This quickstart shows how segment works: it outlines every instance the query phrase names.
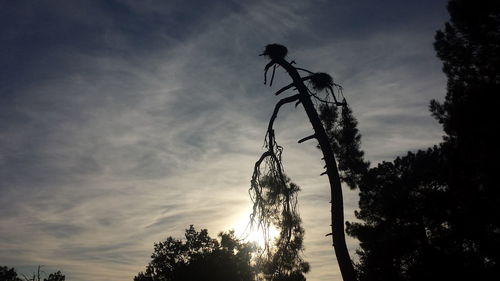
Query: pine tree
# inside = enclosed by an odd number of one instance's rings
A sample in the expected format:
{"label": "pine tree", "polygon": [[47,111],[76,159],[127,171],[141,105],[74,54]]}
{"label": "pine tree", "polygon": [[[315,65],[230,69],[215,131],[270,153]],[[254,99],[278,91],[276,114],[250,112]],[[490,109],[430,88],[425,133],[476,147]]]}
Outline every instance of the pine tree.
{"label": "pine tree", "polygon": [[500,105],[500,5],[499,1],[475,1],[456,0],[448,2],[450,20],[442,31],[438,31],[434,45],[438,56],[443,62],[443,69],[448,79],[446,99],[443,103],[431,101],[431,112],[442,125],[447,135],[443,147],[449,158],[449,196],[455,206],[449,218],[450,227],[454,229],[457,242],[463,245],[461,264],[487,279],[500,273],[500,189],[496,183],[497,163],[500,155],[496,135],[498,127],[496,112]]}
{"label": "pine tree", "polygon": [[500,155],[495,135],[498,127],[495,114],[499,106],[500,82],[500,1],[489,1],[451,0],[448,4],[450,19],[443,30],[437,32],[434,46],[438,56],[443,62],[443,70],[448,79],[445,102],[431,101],[430,108],[432,114],[443,126],[445,135],[443,143],[428,150],[410,153],[391,162],[383,162],[365,174],[360,183],[360,210],[356,215],[363,223],[348,224],[348,233],[360,240],[360,261],[357,266],[359,280],[496,280],[500,274],[500,188],[495,184],[496,162]]}

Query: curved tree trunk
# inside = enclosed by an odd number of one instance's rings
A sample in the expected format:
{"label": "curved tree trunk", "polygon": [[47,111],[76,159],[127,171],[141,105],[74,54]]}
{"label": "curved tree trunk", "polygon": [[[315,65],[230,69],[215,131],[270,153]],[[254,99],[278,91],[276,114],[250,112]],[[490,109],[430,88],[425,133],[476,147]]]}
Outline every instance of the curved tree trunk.
{"label": "curved tree trunk", "polygon": [[329,179],[331,194],[331,222],[333,246],[342,276],[344,281],[356,281],[353,265],[346,245],[344,229],[343,197],[342,192],[340,179],[334,154],[332,148],[321,121],[311,100],[307,89],[301,77],[297,71],[290,63],[283,59],[279,59],[274,61],[283,67],[292,78],[295,85],[299,92],[299,100],[304,107],[315,133],[314,136],[318,141],[322,152],[327,169],[327,174]]}

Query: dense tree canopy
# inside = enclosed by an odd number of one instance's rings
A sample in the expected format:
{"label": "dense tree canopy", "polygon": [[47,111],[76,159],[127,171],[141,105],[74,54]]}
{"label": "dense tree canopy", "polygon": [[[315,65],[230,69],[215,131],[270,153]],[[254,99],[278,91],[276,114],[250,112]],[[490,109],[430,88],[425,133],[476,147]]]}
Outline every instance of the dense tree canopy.
{"label": "dense tree canopy", "polygon": [[447,262],[453,265],[453,261],[449,259],[453,255],[446,256],[448,247],[447,243],[450,233],[449,226],[446,221],[448,209],[447,202],[447,188],[445,184],[445,168],[442,152],[437,146],[426,151],[420,151],[398,158],[393,162],[385,162],[370,170],[364,177],[360,186],[360,211],[355,214],[364,223],[349,224],[347,229],[349,234],[358,238],[361,242],[360,261],[358,268],[360,280],[428,280],[447,279],[447,271],[442,271],[440,276],[436,275]]}
{"label": "dense tree canopy", "polygon": [[209,236],[207,230],[196,231],[194,227],[190,226],[185,233],[185,240],[176,239],[171,237],[162,242],[155,243],[154,251],[151,257],[152,258],[145,272],[140,272],[134,279],[134,281],[188,281],[231,280],[246,281],[254,280],[254,270],[250,263],[251,259],[251,255],[254,250],[255,246],[249,243],[242,243],[236,239],[233,232],[219,234],[219,240],[214,239]]}
{"label": "dense tree canopy", "polygon": [[499,151],[495,134],[498,127],[495,114],[499,106],[500,82],[500,1],[489,1],[451,0],[448,5],[451,20],[436,35],[435,47],[438,56],[443,62],[443,70],[448,79],[447,92],[444,102],[432,101],[430,108],[433,116],[441,123],[446,134],[443,143],[428,150],[411,153],[392,162],[385,162],[370,170],[360,181],[360,210],[356,215],[362,222],[348,225],[348,233],[361,240],[360,261],[357,268],[360,280],[496,280],[500,274],[500,191],[495,181]]}
{"label": "dense tree canopy", "polygon": [[49,274],[48,278],[44,279],[44,281],[65,281],[65,275],[64,275],[59,271],[52,273]]}
{"label": "dense tree canopy", "polygon": [[331,144],[332,148],[338,159],[338,167],[340,174],[341,180],[348,185],[351,189],[355,189],[358,185],[362,177],[368,169],[369,163],[364,160],[364,153],[361,149],[361,135],[357,127],[358,123],[347,103],[344,103],[340,110],[337,106],[323,105],[319,106],[320,117]]}
{"label": "dense tree canopy", "polygon": [[5,266],[1,266],[0,269],[0,280],[3,281],[21,281],[20,277],[19,279],[17,273],[14,268],[9,268]]}

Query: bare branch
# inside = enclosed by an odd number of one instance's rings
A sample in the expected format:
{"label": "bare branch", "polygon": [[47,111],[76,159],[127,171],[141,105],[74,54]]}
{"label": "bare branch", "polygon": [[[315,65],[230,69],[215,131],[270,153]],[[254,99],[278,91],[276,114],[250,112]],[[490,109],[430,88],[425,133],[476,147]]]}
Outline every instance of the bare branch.
{"label": "bare branch", "polygon": [[293,102],[298,100],[299,98],[299,94],[297,94],[280,100],[276,105],[275,107],[272,115],[269,122],[267,131],[268,135],[273,129],[273,125],[279,111],[280,107],[284,105],[285,104]]}
{"label": "bare branch", "polygon": [[277,65],[276,64],[273,66],[273,70],[269,86],[271,87],[272,86],[275,75]]}
{"label": "bare branch", "polygon": [[288,85],[279,90],[275,93],[276,96],[289,89],[293,87],[294,85],[295,87],[295,83],[292,83]]}
{"label": "bare branch", "polygon": [[264,76],[264,84],[268,83],[267,82],[267,73],[270,67],[274,65],[275,63],[273,59],[272,61],[268,63],[265,67]]}
{"label": "bare branch", "polygon": [[298,143],[301,143],[311,139],[316,138],[316,135],[314,134],[309,136],[308,136],[299,140]]}
{"label": "bare branch", "polygon": [[[295,86],[295,83],[292,83],[284,87],[275,93],[276,96],[289,89]],[[306,76],[302,78],[302,80],[303,82],[308,80],[311,79],[312,76]]]}
{"label": "bare branch", "polygon": [[299,68],[297,67],[294,69],[306,72],[310,74],[314,74],[314,72],[308,70],[303,68]]}
{"label": "bare branch", "polygon": [[269,151],[265,151],[267,152],[264,152],[256,163],[255,162],[254,170],[258,169],[258,166],[259,168],[262,162],[265,158],[270,156],[273,153]]}

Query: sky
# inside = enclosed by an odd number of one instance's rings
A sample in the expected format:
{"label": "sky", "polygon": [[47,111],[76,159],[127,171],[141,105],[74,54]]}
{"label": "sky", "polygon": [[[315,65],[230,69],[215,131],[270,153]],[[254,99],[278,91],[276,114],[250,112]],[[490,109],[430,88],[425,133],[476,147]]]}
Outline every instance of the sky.
{"label": "sky", "polygon": [[[291,81],[279,68],[272,88],[263,84],[263,70],[267,60],[258,56],[269,43],[281,43],[289,48],[289,60],[295,60],[298,66],[331,74],[336,82],[344,86],[344,94],[359,122],[363,149],[372,165],[439,143],[443,135],[440,125],[429,115],[428,106],[430,99],[444,99],[446,80],[432,46],[434,35],[448,18],[445,0],[399,1],[395,0],[229,1],[78,0],[70,1],[18,1],[0,0],[0,222],[0,265],[15,267],[19,272],[30,273],[40,264],[46,272],[62,269],[69,281],[109,281],[130,280],[147,265],[155,243],[171,236],[181,238],[188,225],[208,229],[211,235],[234,228],[239,232],[248,220],[252,203],[248,193],[253,166],[262,152],[267,122],[278,99],[272,93]],[[281,110],[275,126],[277,140],[284,148],[283,157],[285,173],[300,186],[299,207],[306,232],[304,257],[312,265],[307,280],[341,280],[330,240],[329,188],[327,178],[318,176],[323,172],[320,152],[312,141],[296,144],[298,140],[312,133],[303,108],[292,105]],[[353,221],[358,199],[357,192],[344,188],[346,220]],[[354,259],[357,242],[350,237],[347,244]]]}

